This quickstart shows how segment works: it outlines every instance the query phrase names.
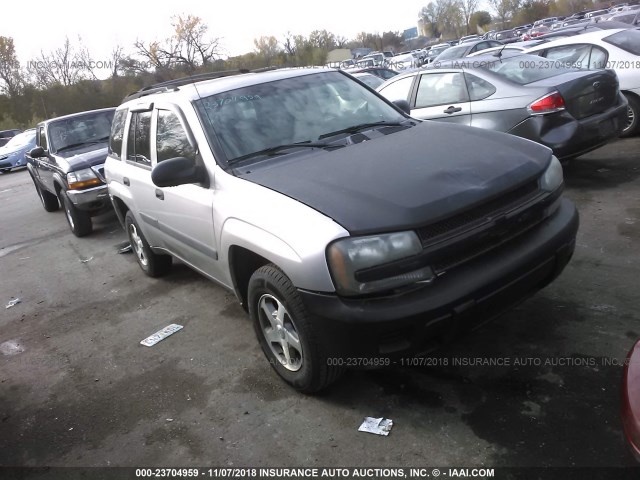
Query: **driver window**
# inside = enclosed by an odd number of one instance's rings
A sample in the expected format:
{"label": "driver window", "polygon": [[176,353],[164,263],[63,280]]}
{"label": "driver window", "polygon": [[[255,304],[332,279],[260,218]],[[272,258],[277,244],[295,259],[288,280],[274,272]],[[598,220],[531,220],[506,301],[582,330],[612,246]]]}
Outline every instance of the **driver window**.
{"label": "driver window", "polygon": [[177,115],[171,111],[165,110],[158,110],[156,142],[157,158],[157,163],[172,158],[183,157],[195,159],[195,153],[194,149],[189,142],[185,131]]}

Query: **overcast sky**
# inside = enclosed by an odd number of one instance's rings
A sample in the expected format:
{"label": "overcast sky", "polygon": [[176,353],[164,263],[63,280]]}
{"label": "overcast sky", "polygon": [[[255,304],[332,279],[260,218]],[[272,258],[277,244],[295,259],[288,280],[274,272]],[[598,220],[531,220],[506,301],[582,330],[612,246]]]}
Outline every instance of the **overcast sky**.
{"label": "overcast sky", "polygon": [[136,39],[147,41],[164,38],[171,33],[170,20],[173,15],[192,14],[201,17],[209,27],[211,35],[222,38],[221,42],[226,55],[239,55],[253,50],[253,38],[272,35],[281,40],[286,32],[307,35],[314,29],[323,29],[350,39],[360,32],[402,31],[417,25],[418,13],[430,0],[400,0],[395,2],[374,0],[302,0],[223,1],[189,0],[167,1],[109,0],[92,3],[60,0],[25,0],[15,2],[3,9],[0,35],[13,37],[19,59],[23,65],[37,56],[42,49],[46,52],[61,46],[66,35],[76,45],[78,36],[90,50],[94,60],[107,60],[114,44],[121,44],[127,53],[133,53],[132,46]]}

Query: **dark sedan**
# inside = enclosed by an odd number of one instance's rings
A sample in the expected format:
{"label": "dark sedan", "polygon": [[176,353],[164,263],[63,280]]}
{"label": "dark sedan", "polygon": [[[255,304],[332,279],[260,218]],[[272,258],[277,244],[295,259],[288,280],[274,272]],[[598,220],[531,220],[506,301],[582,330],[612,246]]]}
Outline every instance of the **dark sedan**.
{"label": "dark sedan", "polygon": [[478,41],[474,41],[468,42],[449,48],[444,51],[433,60],[433,65],[437,67],[439,63],[447,60],[451,60],[465,57],[470,54],[486,49],[502,45],[502,42],[495,40],[480,40]]}
{"label": "dark sedan", "polygon": [[18,134],[13,137],[2,147],[0,147],[0,173],[7,172],[15,168],[26,167],[27,163],[27,154],[35,145],[35,129],[30,129]]}
{"label": "dark sedan", "polygon": [[626,124],[627,101],[620,92],[617,75],[612,70],[583,71],[566,66],[551,64],[539,69],[540,58],[526,55],[498,59],[494,56],[482,55],[475,57],[446,62],[437,69],[428,69],[400,75],[380,86],[377,91],[391,101],[406,100],[409,104],[412,116],[417,118],[450,122],[509,133],[538,142],[551,148],[559,159],[568,160],[600,147],[618,136]]}

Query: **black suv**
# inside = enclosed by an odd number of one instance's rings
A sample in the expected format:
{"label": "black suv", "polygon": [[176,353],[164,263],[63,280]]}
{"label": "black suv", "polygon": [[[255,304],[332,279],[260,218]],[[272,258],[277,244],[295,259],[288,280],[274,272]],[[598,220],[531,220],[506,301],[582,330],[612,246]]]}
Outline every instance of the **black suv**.
{"label": "black suv", "polygon": [[83,112],[47,120],[38,124],[36,128],[36,146],[29,153],[27,159],[27,167],[45,210],[49,212],[58,210],[60,204],[64,207],[68,223],[72,232],[79,237],[87,235],[93,230],[91,217],[111,209],[103,173],[111,124],[115,108],[98,110]]}

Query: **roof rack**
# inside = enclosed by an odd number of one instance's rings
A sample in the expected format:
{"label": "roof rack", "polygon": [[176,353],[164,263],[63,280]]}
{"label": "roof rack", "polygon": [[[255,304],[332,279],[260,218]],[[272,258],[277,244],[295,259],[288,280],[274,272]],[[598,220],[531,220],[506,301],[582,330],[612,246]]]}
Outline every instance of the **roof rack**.
{"label": "roof rack", "polygon": [[215,72],[210,72],[188,76],[151,85],[143,88],[129,95],[123,99],[123,103],[127,101],[157,93],[161,93],[178,90],[178,87],[196,82],[249,73],[256,73],[268,71],[276,69],[278,67],[266,67],[259,69],[252,70],[244,69],[219,71]]}

